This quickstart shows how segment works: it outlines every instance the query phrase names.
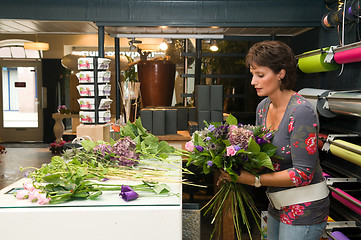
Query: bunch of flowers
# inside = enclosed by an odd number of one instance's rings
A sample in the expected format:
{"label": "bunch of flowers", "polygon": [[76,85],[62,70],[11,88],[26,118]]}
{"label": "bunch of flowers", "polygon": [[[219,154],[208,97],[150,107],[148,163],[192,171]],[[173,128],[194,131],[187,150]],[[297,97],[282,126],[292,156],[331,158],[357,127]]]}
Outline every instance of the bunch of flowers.
{"label": "bunch of flowers", "polygon": [[112,145],[109,143],[104,143],[97,145],[93,148],[94,153],[99,154],[100,157],[117,163],[122,166],[132,166],[137,165],[139,158],[139,154],[135,152],[136,143],[130,138],[130,137],[126,136],[124,138],[120,139]]}
{"label": "bunch of flowers", "polygon": [[59,105],[57,108],[58,112],[62,114],[70,114],[70,109],[67,108],[66,105]]}
{"label": "bunch of flowers", "polygon": [[19,190],[15,193],[15,197],[18,199],[28,199],[32,202],[36,202],[39,204],[43,205],[49,203],[50,199],[46,194],[33,186],[33,184],[29,183],[25,183],[23,184],[24,188],[23,190]]}
{"label": "bunch of flowers", "polygon": [[232,182],[225,183],[221,188],[204,208],[208,207],[206,213],[211,212],[215,214],[212,223],[216,222],[212,237],[217,227],[221,227],[223,209],[230,209],[233,216],[234,224],[238,239],[241,239],[241,234],[240,219],[245,224],[251,238],[249,221],[246,216],[246,206],[250,211],[258,224],[260,217],[252,198],[242,184],[236,183],[241,170],[243,169],[257,175],[264,167],[273,170],[271,157],[275,157],[276,148],[270,141],[274,135],[274,131],[269,131],[265,127],[239,124],[234,116],[231,115],[227,118],[226,123],[206,123],[207,128],[201,131],[196,131],[192,136],[191,141],[187,142],[185,146],[188,151],[188,165],[193,164],[202,168],[202,172],[206,174],[221,169],[226,172],[231,176]]}
{"label": "bunch of flowers", "polygon": [[59,154],[63,151],[63,147],[66,142],[67,141],[62,141],[58,143],[56,142],[50,143],[50,151],[54,154]]}

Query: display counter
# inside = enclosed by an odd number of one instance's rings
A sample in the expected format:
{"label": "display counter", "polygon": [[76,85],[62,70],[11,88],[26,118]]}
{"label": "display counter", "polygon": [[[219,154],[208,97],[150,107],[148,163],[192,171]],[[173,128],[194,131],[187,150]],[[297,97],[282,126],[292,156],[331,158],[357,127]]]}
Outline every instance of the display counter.
{"label": "display counter", "polygon": [[[2,239],[14,239],[20,236],[28,240],[49,239],[55,240],[72,239],[85,239],[89,240],[110,239],[155,239],[159,240],[163,239],[172,240],[182,239],[182,183],[167,183],[171,189],[171,193],[175,193],[177,195],[165,196],[149,195],[145,196],[139,191],[139,198],[133,201],[125,202],[119,195],[120,191],[105,191],[95,200],[82,200],[65,202],[60,204],[53,204],[41,205],[31,202],[27,199],[21,200],[16,199],[11,192],[17,188],[22,188],[24,182],[31,180],[24,178],[1,190],[0,193],[0,233]],[[114,184],[134,185],[142,183],[138,181],[110,180],[103,183]]]}

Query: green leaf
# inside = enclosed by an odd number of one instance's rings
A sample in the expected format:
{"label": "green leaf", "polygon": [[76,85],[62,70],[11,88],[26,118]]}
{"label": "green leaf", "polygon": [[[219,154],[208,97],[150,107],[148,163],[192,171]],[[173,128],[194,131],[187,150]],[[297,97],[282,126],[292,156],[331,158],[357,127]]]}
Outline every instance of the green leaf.
{"label": "green leaf", "polygon": [[250,152],[254,153],[256,155],[260,153],[260,147],[251,136],[248,144],[248,146],[247,151]]}
{"label": "green leaf", "polygon": [[102,195],[102,191],[98,191],[93,193],[92,192],[89,196],[89,199],[93,200],[97,198],[98,196]]}
{"label": "green leaf", "polygon": [[66,182],[62,179],[61,178],[61,174],[57,173],[53,174],[51,174],[43,177],[43,181],[44,180],[49,183],[59,184],[64,185],[65,183]]}
{"label": "green leaf", "polygon": [[263,166],[268,168],[272,170],[274,170],[272,162],[270,158],[266,153],[260,152],[258,156],[258,160],[262,163]]}
{"label": "green leaf", "polygon": [[136,137],[136,136],[133,131],[131,126],[129,125],[125,125],[123,128],[123,132],[124,136],[128,136],[133,139]]}
{"label": "green leaf", "polygon": [[175,150],[175,148],[171,146],[165,141],[161,141],[160,143],[159,141],[158,150],[157,152],[160,153],[173,153]]}
{"label": "green leaf", "polygon": [[206,174],[210,173],[210,168],[207,163],[206,161],[203,165],[203,173]]}
{"label": "green leaf", "polygon": [[266,153],[267,155],[271,157],[276,153],[277,147],[270,143],[266,143],[262,145],[261,146],[261,151]]}
{"label": "green leaf", "polygon": [[229,175],[230,175],[232,182],[236,182],[238,180],[238,176],[231,168],[227,168],[226,170]]}
{"label": "green leaf", "polygon": [[166,184],[162,183],[164,184],[159,184],[154,186],[153,190],[156,194],[167,193],[171,191],[170,187]]}
{"label": "green leaf", "polygon": [[81,144],[84,149],[88,152],[92,150],[96,145],[96,142],[89,140],[83,140],[82,142],[81,140]]}
{"label": "green leaf", "polygon": [[217,156],[213,159],[213,163],[219,168],[223,167],[222,166],[222,157],[218,156]]}
{"label": "green leaf", "polygon": [[226,122],[230,125],[236,125],[237,127],[238,123],[238,122],[236,118],[231,114],[227,117]]}

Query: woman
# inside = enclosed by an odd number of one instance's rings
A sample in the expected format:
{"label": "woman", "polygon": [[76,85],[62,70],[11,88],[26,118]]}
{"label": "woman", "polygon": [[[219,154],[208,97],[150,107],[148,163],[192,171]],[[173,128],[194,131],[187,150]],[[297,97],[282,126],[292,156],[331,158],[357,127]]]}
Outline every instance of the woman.
{"label": "woman", "polygon": [[[296,80],[296,61],[290,47],[281,41],[264,41],[255,44],[250,49],[246,57],[246,62],[253,76],[251,83],[256,89],[258,96],[266,98],[261,101],[257,108],[256,124],[276,131],[272,143],[278,147],[276,154],[283,159],[272,159],[275,172],[262,174],[258,177],[246,171],[242,170],[237,182],[254,186],[268,186],[268,194],[270,201],[268,209],[267,231],[267,239],[272,240],[278,239],[283,240],[289,239],[296,240],[300,239],[319,240],[326,226],[329,208],[328,190],[323,177],[318,157],[317,144],[319,125],[318,118],[311,104],[292,89]],[[223,171],[218,181],[230,181],[230,176]]]}

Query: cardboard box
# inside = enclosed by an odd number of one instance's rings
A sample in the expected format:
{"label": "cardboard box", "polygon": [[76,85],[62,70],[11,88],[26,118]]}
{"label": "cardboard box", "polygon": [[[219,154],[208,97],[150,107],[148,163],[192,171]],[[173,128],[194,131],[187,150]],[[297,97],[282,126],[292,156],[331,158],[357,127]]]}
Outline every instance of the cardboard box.
{"label": "cardboard box", "polygon": [[92,141],[96,141],[100,140],[104,141],[109,142],[110,138],[110,126],[108,125],[89,125],[81,124],[76,128],[77,136],[77,137],[81,137],[88,136],[90,137]]}

